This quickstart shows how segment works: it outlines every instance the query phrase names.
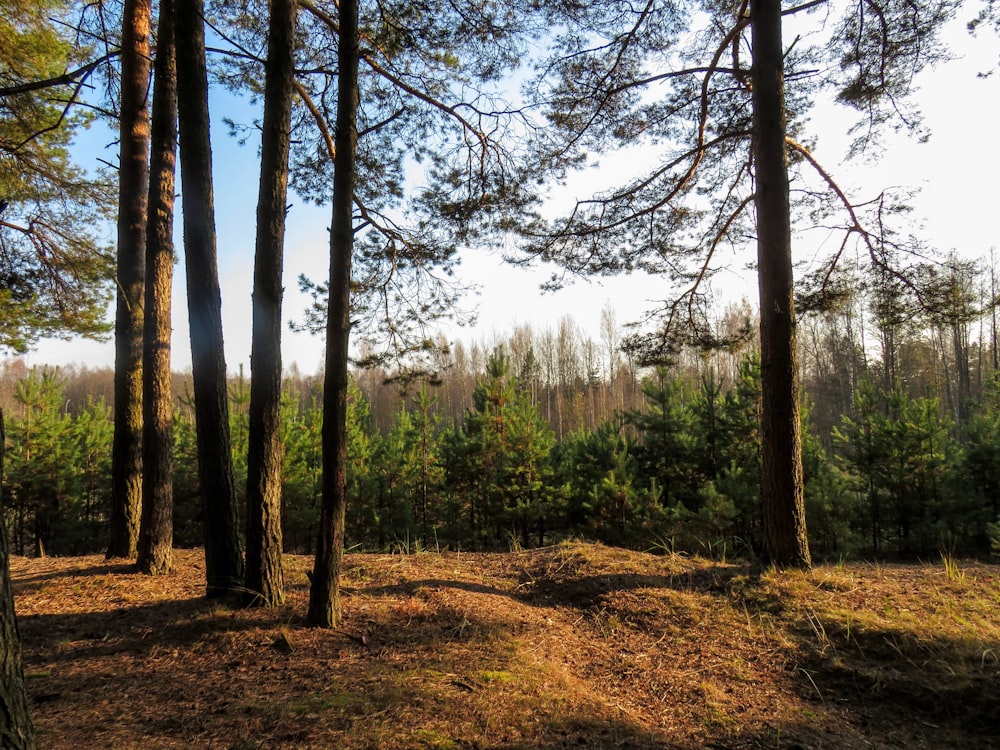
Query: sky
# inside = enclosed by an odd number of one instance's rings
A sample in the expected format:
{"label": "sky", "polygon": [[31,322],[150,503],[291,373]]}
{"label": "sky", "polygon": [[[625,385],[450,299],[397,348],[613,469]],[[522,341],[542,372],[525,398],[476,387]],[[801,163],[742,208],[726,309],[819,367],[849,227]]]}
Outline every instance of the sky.
{"label": "sky", "polygon": [[[998,243],[997,221],[1000,150],[995,134],[1000,94],[1000,73],[983,77],[978,74],[997,68],[997,38],[986,28],[974,37],[967,34],[962,23],[956,23],[948,35],[957,58],[919,75],[917,99],[932,137],[925,143],[896,138],[877,163],[843,164],[850,116],[840,108],[819,105],[812,114],[812,131],[820,138],[815,153],[855,198],[871,197],[888,186],[920,188],[913,217],[915,231],[935,249],[984,258]],[[551,269],[528,270],[503,264],[499,250],[495,253],[464,253],[457,275],[479,289],[479,296],[467,300],[464,306],[479,308],[476,327],[442,329],[451,340],[489,342],[510,332],[518,325],[529,324],[537,331],[555,327],[568,314],[585,333],[600,341],[599,325],[602,310],[610,305],[619,323],[635,320],[665,293],[658,281],[640,275],[579,281],[558,292],[542,292],[538,286],[550,277]],[[224,92],[214,92],[211,100],[217,232],[227,367],[234,373],[242,366],[249,372],[251,299],[258,172],[257,147],[252,143],[242,146],[228,136],[221,118],[245,116],[247,106]],[[285,248],[283,358],[286,369],[294,364],[304,374],[316,373],[322,365],[324,341],[319,337],[289,331],[286,320],[299,319],[311,301],[297,290],[299,273],[321,281],[327,276],[329,206],[315,207],[291,195]],[[89,368],[114,367],[114,342],[44,340],[25,359],[29,365],[81,365]],[[172,356],[174,370],[187,371],[191,364],[182,261],[175,268]],[[79,150],[84,167],[96,166],[96,159],[117,160],[107,132],[94,131],[81,136]],[[568,187],[580,198],[619,183],[597,167]],[[726,294],[755,300],[756,288],[741,269],[734,269]]]}

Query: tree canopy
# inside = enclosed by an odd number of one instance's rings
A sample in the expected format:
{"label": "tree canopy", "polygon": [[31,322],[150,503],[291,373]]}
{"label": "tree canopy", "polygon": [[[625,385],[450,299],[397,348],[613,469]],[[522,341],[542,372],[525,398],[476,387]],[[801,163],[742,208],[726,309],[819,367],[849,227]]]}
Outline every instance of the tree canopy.
{"label": "tree canopy", "polygon": [[114,203],[110,184],[103,176],[90,176],[72,162],[73,136],[93,119],[87,111],[77,106],[82,87],[97,64],[87,58],[90,51],[71,35],[73,4],[60,0],[34,2],[11,0],[0,9],[0,346],[24,352],[41,338],[74,335],[101,336],[110,329],[104,317],[111,293],[114,260],[99,231]]}
{"label": "tree canopy", "polygon": [[[664,278],[660,327],[631,342],[653,359],[681,341],[705,340],[713,279],[721,269],[754,264],[746,249],[758,234],[752,208],[760,165],[752,151],[754,45],[750,37],[750,3],[648,1],[642,4],[615,2],[558,11],[563,23],[529,88],[544,115],[535,139],[536,159],[530,170],[569,181],[600,158],[633,165],[618,185],[607,184],[593,195],[570,201],[566,211],[540,215],[529,233],[529,251],[583,274],[618,274],[641,270]],[[814,151],[819,145],[808,119],[816,103],[827,98],[856,111],[852,154],[873,156],[888,134],[900,130],[924,137],[919,111],[909,99],[917,72],[947,57],[938,35],[959,3],[885,2],[838,3],[824,1],[781,4],[785,103],[793,223],[796,234],[819,223],[839,229],[844,242],[817,264],[824,289],[837,262],[852,241],[874,262],[902,275],[908,255],[918,245],[901,225],[902,200],[888,191],[857,197],[846,194]]]}

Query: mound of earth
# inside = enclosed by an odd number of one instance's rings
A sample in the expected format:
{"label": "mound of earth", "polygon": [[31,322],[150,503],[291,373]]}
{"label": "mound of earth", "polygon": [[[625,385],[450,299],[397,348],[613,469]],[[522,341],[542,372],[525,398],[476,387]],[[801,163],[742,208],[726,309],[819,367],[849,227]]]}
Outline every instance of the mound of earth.
{"label": "mound of earth", "polygon": [[286,556],[287,604],[276,609],[238,608],[203,598],[204,568],[200,551],[175,551],[174,573],[153,579],[99,557],[11,559],[32,714],[42,748],[82,750],[86,748],[439,748],[979,748],[1000,747],[1000,567],[971,563],[956,571],[930,566],[820,566],[810,572],[755,571],[746,566],[575,543],[503,554],[451,553],[346,556],[343,625],[334,631],[305,625],[310,558]]}

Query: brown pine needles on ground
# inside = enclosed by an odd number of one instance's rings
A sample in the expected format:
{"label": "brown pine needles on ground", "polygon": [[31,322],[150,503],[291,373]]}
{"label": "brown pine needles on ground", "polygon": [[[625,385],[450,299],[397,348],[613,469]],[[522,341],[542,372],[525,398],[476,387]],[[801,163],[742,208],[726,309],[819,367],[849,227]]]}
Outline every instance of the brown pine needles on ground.
{"label": "brown pine needles on ground", "polygon": [[811,572],[755,572],[744,566],[576,543],[508,554],[422,553],[410,555],[347,555],[345,625],[334,632],[305,626],[308,557],[287,556],[288,606],[273,610],[232,608],[202,598],[204,570],[200,551],[176,551],[174,574],[151,579],[101,557],[11,559],[32,712],[42,748],[82,750],[89,748],[338,748],[534,749],[553,748],[1000,748],[1000,566],[957,562],[961,577],[944,566],[847,565],[818,567]]}

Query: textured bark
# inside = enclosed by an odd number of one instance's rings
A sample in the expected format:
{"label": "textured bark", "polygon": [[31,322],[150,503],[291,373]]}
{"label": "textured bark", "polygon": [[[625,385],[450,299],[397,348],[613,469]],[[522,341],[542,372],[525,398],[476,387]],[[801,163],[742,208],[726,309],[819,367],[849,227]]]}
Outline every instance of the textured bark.
{"label": "textured bark", "polygon": [[[21,652],[20,638],[15,615],[12,585],[10,577],[8,541],[2,513],[0,513],[0,747],[12,750],[28,750],[36,748],[34,730],[28,711],[28,705]],[[2,480],[5,438],[3,413],[0,409],[0,478]],[[2,486],[0,486],[0,507],[2,507]]]}
{"label": "textured bark", "polygon": [[243,578],[243,562],[238,538],[235,481],[230,446],[229,416],[216,242],[203,11],[202,0],[177,0],[176,21],[177,93],[188,311],[189,316],[199,478],[203,515],[208,596],[219,596],[240,589]]}
{"label": "textured bark", "polygon": [[793,292],[790,209],[786,146],[786,122],[780,0],[751,0],[751,18],[753,49],[753,145],[756,185],[762,385],[762,496],[766,555],[772,563],[783,566],[810,566],[810,558],[805,519],[796,352],[796,327]]}
{"label": "textured bark", "polygon": [[119,202],[117,266],[117,301],[115,331],[116,352],[114,396],[114,433],[112,457],[111,535],[107,557],[136,557],[142,493],[142,358],[143,308],[148,180],[149,124],[147,109],[150,66],[150,0],[126,0],[122,23]]}
{"label": "textured bark", "polygon": [[352,215],[356,168],[358,85],[358,0],[341,0],[338,63],[338,101],[335,144],[336,154],[331,230],[330,274],[324,388],[322,440],[323,466],[321,516],[307,618],[310,623],[323,627],[336,627],[341,617],[339,578],[343,553],[346,494],[347,442],[346,423],[350,321],[350,285],[354,238]]}
{"label": "textured bark", "polygon": [[250,602],[275,607],[285,600],[282,561],[281,500],[282,445],[279,432],[282,369],[280,349],[281,336],[282,277],[290,133],[291,100],[294,66],[295,0],[271,0],[262,130],[261,174],[258,204],[254,278],[247,495],[247,564],[246,597]]}
{"label": "textured bark", "polygon": [[160,575],[169,572],[172,560],[173,462],[171,363],[171,297],[174,259],[173,236],[176,140],[176,76],[174,38],[174,0],[161,0],[154,71],[154,88],[151,129],[151,156],[147,232],[143,365],[143,498],[138,551],[138,568],[142,573]]}

